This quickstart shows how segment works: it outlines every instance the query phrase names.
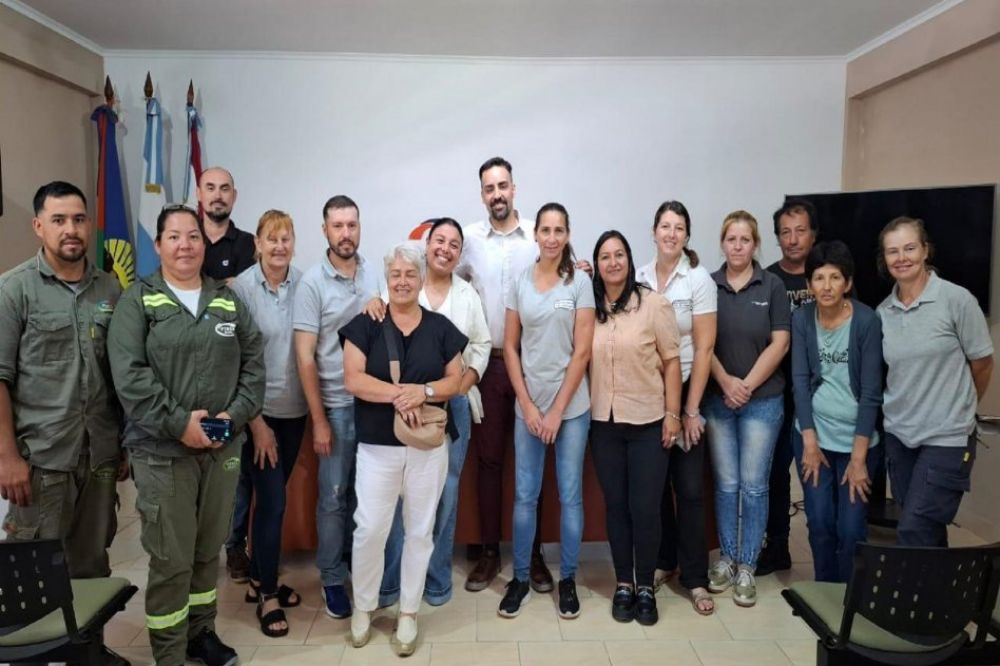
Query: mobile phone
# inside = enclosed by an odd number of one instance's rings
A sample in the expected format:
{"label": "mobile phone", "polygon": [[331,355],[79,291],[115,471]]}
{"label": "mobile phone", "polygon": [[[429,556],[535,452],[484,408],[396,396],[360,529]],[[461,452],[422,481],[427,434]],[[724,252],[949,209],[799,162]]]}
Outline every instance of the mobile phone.
{"label": "mobile phone", "polygon": [[214,442],[223,443],[227,443],[231,441],[233,432],[231,419],[207,418],[203,418],[200,422],[202,428],[207,437]]}

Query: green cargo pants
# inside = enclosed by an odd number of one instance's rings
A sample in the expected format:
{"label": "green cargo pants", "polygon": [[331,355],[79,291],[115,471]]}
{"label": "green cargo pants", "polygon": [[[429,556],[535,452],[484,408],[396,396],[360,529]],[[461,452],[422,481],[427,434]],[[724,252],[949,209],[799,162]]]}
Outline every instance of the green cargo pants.
{"label": "green cargo pants", "polygon": [[107,577],[111,573],[108,551],[117,530],[116,510],[118,461],[110,461],[91,470],[89,454],[84,453],[79,458],[76,469],[67,472],[30,467],[32,500],[29,506],[10,506],[3,525],[8,540],[23,541],[38,539],[63,539],[69,573],[72,578],[88,578]]}
{"label": "green cargo pants", "polygon": [[134,449],[130,458],[137,491],[137,509],[141,517],[141,542],[150,559],[145,601],[146,620],[155,661],[158,666],[179,666],[184,663],[187,643],[205,628],[214,629],[216,610],[216,583],[220,550],[229,532],[240,465],[241,437],[222,448],[180,457],[165,457]]}

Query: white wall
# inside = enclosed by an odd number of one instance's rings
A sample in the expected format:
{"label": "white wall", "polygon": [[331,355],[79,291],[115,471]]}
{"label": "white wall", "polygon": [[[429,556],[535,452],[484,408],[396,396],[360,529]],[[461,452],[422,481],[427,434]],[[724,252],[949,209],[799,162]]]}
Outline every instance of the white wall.
{"label": "white wall", "polygon": [[234,173],[239,195],[233,219],[252,232],[261,213],[272,206],[286,210],[295,218],[298,232],[297,264],[305,267],[319,260],[326,245],[320,233],[322,203],[334,193],[349,193],[361,207],[363,253],[374,259],[420,220],[447,214],[466,224],[483,216],[476,169],[486,158],[500,153],[513,163],[517,208],[530,218],[545,201],[558,200],[569,208],[577,254],[589,257],[599,232],[615,226],[630,236],[639,263],[653,256],[649,232],[655,207],[666,198],[681,199],[693,214],[693,246],[713,269],[721,261],[716,235],[725,212],[745,207],[760,219],[765,242],[762,260],[769,262],[778,257],[769,218],[786,192],[839,190],[842,156],[844,63],[830,60],[522,60],[345,56],[228,55],[121,52],[107,54],[105,65],[120,94],[126,133],[121,139],[130,198],[134,214],[140,185],[144,114],[141,87],[149,69],[167,116],[168,196],[180,199],[186,146],[183,106],[189,77],[195,80],[204,125],[202,138],[207,164],[225,165]]}

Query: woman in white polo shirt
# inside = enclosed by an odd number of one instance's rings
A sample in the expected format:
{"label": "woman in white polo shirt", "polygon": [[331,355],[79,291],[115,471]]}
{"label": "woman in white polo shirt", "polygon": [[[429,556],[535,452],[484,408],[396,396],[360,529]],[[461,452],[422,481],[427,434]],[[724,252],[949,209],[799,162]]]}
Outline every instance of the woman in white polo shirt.
{"label": "woman in white polo shirt", "polygon": [[970,476],[976,453],[975,408],[988,387],[993,366],[993,347],[985,319],[976,300],[968,290],[939,277],[929,263],[933,250],[921,220],[899,216],[880,232],[879,266],[896,281],[891,294],[876,308],[883,328],[883,355],[888,369],[883,407],[886,450],[893,495],[902,506],[896,537],[901,545],[947,547],[947,525],[954,519],[964,493],[970,490]]}
{"label": "woman in white polo shirt", "polygon": [[[680,335],[680,354],[683,388],[682,399],[683,445],[671,447],[668,475],[662,498],[661,513],[662,532],[655,581],[657,588],[669,579],[679,564],[681,585],[690,591],[693,607],[699,614],[712,614],[715,605],[707,589],[708,552],[705,532],[703,475],[705,447],[699,445],[705,427],[699,408],[708,381],[716,334],[717,288],[708,271],[700,265],[697,254],[687,247],[691,231],[690,214],[680,201],[666,201],[658,207],[653,219],[653,237],[657,252],[655,259],[637,270],[636,280],[662,295],[673,307]],[[675,514],[674,497],[676,492],[677,509]]]}

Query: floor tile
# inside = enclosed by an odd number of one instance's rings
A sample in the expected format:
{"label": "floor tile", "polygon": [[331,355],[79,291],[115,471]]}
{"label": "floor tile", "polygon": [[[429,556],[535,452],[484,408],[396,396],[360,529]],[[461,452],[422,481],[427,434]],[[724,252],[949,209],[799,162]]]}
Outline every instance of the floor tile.
{"label": "floor tile", "polygon": [[610,601],[602,597],[580,598],[581,608],[581,614],[575,619],[558,619],[561,634],[564,641],[642,640],[646,639],[642,626],[636,622],[622,623],[616,621],[611,617],[610,610],[611,606]]}
{"label": "floor tile", "polygon": [[610,666],[610,659],[602,643],[564,642],[521,642],[519,646],[520,662],[521,666],[552,666],[558,664],[564,664],[576,666]]}
{"label": "floor tile", "polygon": [[262,646],[257,649],[250,663],[255,665],[294,666],[329,666],[340,663],[345,646]]}
{"label": "floor tile", "polygon": [[605,647],[609,655],[612,666],[663,666],[668,664],[672,666],[702,666],[689,640],[676,640],[614,641],[605,641]]}
{"label": "floor tile", "polygon": [[787,666],[791,664],[785,654],[774,641],[705,641],[693,640],[692,645],[699,658],[704,666]]}
{"label": "floor tile", "polygon": [[468,666],[472,665],[507,666],[520,666],[518,646],[516,642],[500,643],[475,642],[463,643],[441,643],[435,642],[431,645],[430,666]]}

